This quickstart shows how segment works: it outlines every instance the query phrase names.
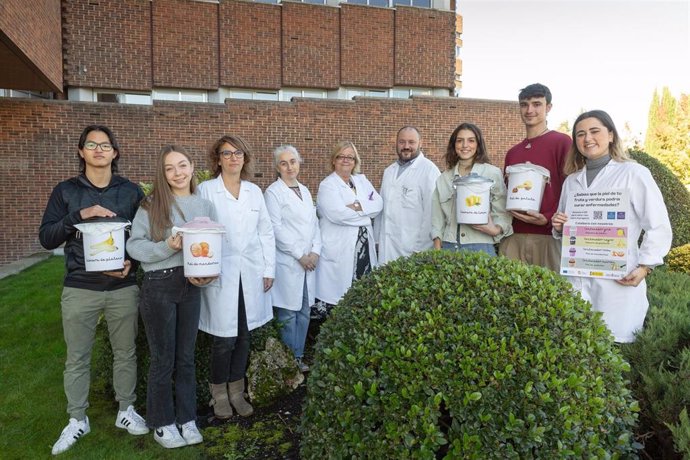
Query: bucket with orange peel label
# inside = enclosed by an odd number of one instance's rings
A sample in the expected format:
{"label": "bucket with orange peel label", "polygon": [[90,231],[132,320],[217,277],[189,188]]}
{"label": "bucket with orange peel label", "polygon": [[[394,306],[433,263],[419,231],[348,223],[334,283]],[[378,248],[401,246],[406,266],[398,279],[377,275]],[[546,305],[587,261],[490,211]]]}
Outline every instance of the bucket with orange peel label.
{"label": "bucket with orange peel label", "polygon": [[181,232],[183,240],[182,246],[185,277],[212,277],[219,276],[221,272],[222,240],[225,230],[224,226],[213,221],[207,217],[197,217],[180,227],[173,227],[173,233]]}

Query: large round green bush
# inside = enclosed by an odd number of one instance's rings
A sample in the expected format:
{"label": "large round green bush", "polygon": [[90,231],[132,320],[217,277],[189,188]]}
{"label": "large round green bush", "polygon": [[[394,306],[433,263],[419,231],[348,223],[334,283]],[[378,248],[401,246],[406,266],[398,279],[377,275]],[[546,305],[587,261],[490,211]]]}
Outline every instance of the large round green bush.
{"label": "large round green bush", "polygon": [[677,247],[690,243],[690,193],[677,176],[668,168],[658,160],[643,152],[637,151],[630,151],[632,158],[649,169],[658,186],[664,198],[664,201],[668,211],[673,231],[673,236],[672,247]]}
{"label": "large round green bush", "polygon": [[601,320],[579,296],[573,295],[568,283],[550,271],[501,258],[491,258],[480,254],[431,251],[392,262],[354,284],[321,329],[303,413],[301,454],[304,459],[371,458],[587,458],[625,457],[634,453],[631,429],[634,423],[636,406],[623,378],[627,366],[613,346],[612,337]]}

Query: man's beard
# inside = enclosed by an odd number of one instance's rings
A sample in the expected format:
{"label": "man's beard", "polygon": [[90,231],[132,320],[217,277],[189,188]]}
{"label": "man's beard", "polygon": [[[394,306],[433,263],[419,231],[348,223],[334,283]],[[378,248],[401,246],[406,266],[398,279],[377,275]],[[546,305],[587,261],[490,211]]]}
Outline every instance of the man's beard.
{"label": "man's beard", "polygon": [[[398,158],[401,163],[408,163],[408,162],[413,160],[417,157],[419,156],[420,150],[420,149],[413,151],[410,149],[406,149],[404,150],[398,151]],[[412,154],[408,157],[410,158],[403,158],[401,154],[408,152],[412,152]]]}

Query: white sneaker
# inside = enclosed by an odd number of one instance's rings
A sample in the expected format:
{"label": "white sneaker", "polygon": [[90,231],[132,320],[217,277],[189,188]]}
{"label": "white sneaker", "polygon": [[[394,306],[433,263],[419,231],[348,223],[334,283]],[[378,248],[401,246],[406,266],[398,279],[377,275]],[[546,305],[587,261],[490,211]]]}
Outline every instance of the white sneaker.
{"label": "white sneaker", "polygon": [[149,433],[149,428],[146,426],[145,421],[134,409],[131,404],[125,411],[119,411],[116,419],[115,426],[122,429],[126,429],[131,435],[141,435]]}
{"label": "white sneaker", "polygon": [[180,434],[179,430],[175,424],[165,426],[154,429],[154,437],[155,441],[165,448],[176,448],[188,445],[185,440]]}
{"label": "white sneaker", "polygon": [[67,426],[63,430],[59,438],[54,445],[52,449],[52,454],[56,455],[66,451],[70,448],[84,435],[89,433],[90,429],[88,417],[83,420],[79,421],[74,418],[70,418]]}
{"label": "white sneaker", "polygon": [[309,372],[310,368],[306,363],[304,363],[302,358],[296,358],[296,361],[299,368],[302,373],[304,373]]}
{"label": "white sneaker", "polygon": [[193,420],[181,425],[181,434],[184,439],[188,445],[192,445],[197,444],[203,442],[203,437],[197,427],[196,422]]}

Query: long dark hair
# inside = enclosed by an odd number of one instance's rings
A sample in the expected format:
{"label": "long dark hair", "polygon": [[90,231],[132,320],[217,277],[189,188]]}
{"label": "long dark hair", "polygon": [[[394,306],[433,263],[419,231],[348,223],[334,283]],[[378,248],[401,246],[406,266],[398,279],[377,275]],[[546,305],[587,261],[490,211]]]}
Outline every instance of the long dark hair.
{"label": "long dark hair", "polygon": [[[111,129],[103,125],[92,124],[88,126],[83,130],[78,143],[78,149],[83,150],[88,134],[93,131],[102,132],[108,136],[110,144],[117,153],[117,156],[111,161],[111,174],[118,174],[118,163],[120,156],[120,148],[116,138]],[[80,162],[80,173],[84,174],[86,170],[86,164],[84,159],[78,153],[78,157]]]}
{"label": "long dark hair", "polygon": [[454,130],[450,137],[445,158],[448,169],[454,168],[459,159],[455,149],[455,144],[460,130],[468,130],[473,132],[477,140],[477,150],[472,163],[490,163],[490,161],[484,138],[480,129],[475,125],[471,123],[462,123]]}
{"label": "long dark hair", "polygon": [[[167,181],[165,170],[165,160],[170,152],[178,152],[186,157],[193,169],[193,160],[183,147],[174,145],[165,145],[160,151],[156,163],[156,168],[151,195],[144,199],[141,206],[148,212],[149,218],[152,241],[162,241],[165,237],[165,233],[172,225],[172,207],[176,206],[175,197]],[[192,177],[190,183],[190,193],[193,194],[196,188],[196,179],[192,169]],[[178,212],[182,213],[178,206]]]}

